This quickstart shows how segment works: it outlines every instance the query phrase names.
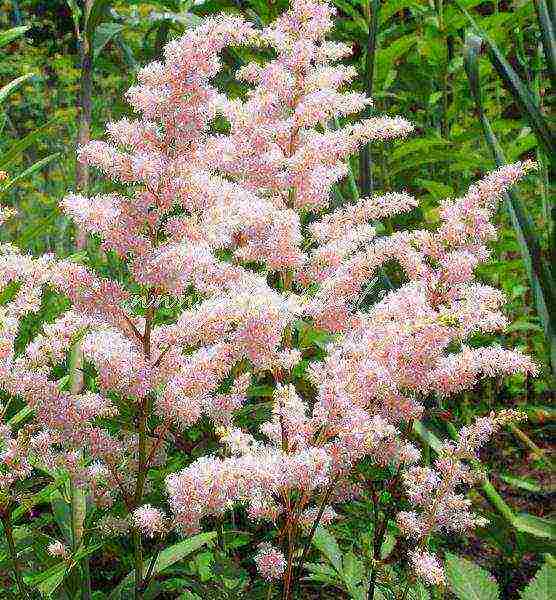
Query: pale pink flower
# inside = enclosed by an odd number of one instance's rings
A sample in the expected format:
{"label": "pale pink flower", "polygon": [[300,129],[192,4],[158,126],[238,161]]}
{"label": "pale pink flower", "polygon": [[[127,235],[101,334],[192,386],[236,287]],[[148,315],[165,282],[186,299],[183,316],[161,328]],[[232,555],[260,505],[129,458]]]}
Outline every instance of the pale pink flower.
{"label": "pale pink flower", "polygon": [[256,563],[258,572],[260,573],[263,578],[269,581],[280,578],[285,571],[286,563],[285,558],[282,552],[270,544],[261,544],[254,559]]}
{"label": "pale pink flower", "polygon": [[168,526],[166,522],[166,518],[163,512],[149,504],[146,504],[136,509],[131,513],[132,524],[146,536],[151,538],[165,533]]}

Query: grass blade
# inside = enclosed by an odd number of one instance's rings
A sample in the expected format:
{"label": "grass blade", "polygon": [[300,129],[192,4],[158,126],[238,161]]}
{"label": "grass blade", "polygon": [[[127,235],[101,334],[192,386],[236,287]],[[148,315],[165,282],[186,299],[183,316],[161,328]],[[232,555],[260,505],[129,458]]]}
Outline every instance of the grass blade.
{"label": "grass blade", "polygon": [[[183,541],[173,545],[165,549],[160,553],[155,562],[153,571],[153,575],[157,575],[165,569],[186,557],[216,538],[216,532],[209,532],[196,535]],[[109,595],[108,600],[124,600],[126,590],[133,585],[134,577],[134,571],[131,571]]]}
{"label": "grass blade", "polygon": [[545,56],[546,62],[549,68],[552,85],[556,87],[556,37],[553,20],[550,15],[546,0],[534,0],[540,29],[543,49]]}
{"label": "grass blade", "polygon": [[39,139],[41,135],[53,125],[58,120],[57,116],[24,137],[12,144],[8,150],[0,157],[0,170],[7,170],[19,156],[22,153]]}
{"label": "grass blade", "polygon": [[8,30],[0,32],[0,48],[1,48],[7,45],[24,34],[31,26],[21,26],[19,27],[12,28]]}
{"label": "grass blade", "polygon": [[0,88],[0,104],[2,104],[7,98],[13,92],[24,83],[35,75],[32,73],[28,73],[17,78],[12,81],[4,86]]}
{"label": "grass blade", "polygon": [[60,156],[61,154],[57,153],[48,156],[40,160],[35,163],[18,175],[9,181],[4,187],[0,188],[0,194],[4,194],[15,185],[19,182],[29,177],[40,170]]}
{"label": "grass blade", "polygon": [[[556,369],[556,285],[549,266],[542,255],[540,244],[536,234],[536,227],[527,210],[515,192],[510,189],[505,195],[505,202],[513,224],[521,250],[522,255],[536,301],[537,312],[543,324],[550,350],[552,369]],[[478,64],[478,55],[483,41],[481,37],[471,34],[466,37],[465,50],[465,65],[471,90],[479,115],[486,141],[498,167],[506,164],[504,154],[488,120],[482,103]]]}
{"label": "grass blade", "polygon": [[505,86],[512,95],[539,141],[551,163],[551,168],[554,174],[556,167],[556,139],[540,110],[533,95],[500,51],[494,42],[477,24],[473,18],[459,2],[455,0],[456,4],[466,16],[476,33],[486,46],[491,63],[501,78]]}

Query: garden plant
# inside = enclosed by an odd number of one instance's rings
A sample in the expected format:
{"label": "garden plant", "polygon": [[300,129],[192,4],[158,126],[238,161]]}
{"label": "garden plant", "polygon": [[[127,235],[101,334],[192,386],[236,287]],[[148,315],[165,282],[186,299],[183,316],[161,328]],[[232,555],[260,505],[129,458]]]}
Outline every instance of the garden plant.
{"label": "garden plant", "polygon": [[[540,176],[543,182],[542,216],[550,221],[550,155],[543,143],[545,121],[535,121],[539,149],[506,164],[485,114],[478,86],[477,42],[467,38],[466,70],[497,165],[486,161],[472,170],[474,178],[434,204],[434,222],[424,217],[419,197],[423,171],[396,189],[387,157],[420,137],[411,114],[383,114],[372,97],[381,2],[333,4],[323,0],[292,0],[288,6],[245,7],[198,16],[180,3],[157,20],[155,59],[140,69],[124,97],[130,108],[90,141],[93,63],[125,26],[108,2],[68,3],[80,43],[82,73],[76,175],[60,200],[57,220],[76,242],[31,253],[12,235],[19,203],[6,201],[2,211],[0,347],[0,516],[4,541],[0,547],[0,598],[123,599],[177,598],[356,599],[548,599],[554,592],[553,526],[548,519],[514,510],[491,482],[481,461],[503,436],[515,435],[548,475],[551,455],[527,434],[528,418],[548,420],[523,402],[485,403],[478,395],[508,380],[521,391],[544,386],[549,396],[554,364],[554,267],[515,191]],[[486,276],[501,229],[517,235],[543,351],[504,336],[512,327],[501,282]],[[536,552],[536,561],[517,591],[491,575],[464,548],[491,545],[504,557]],[[362,65],[353,59],[354,46],[334,27],[349,9],[365,27],[367,50]],[[439,136],[450,138],[451,66],[443,66]],[[443,43],[454,53],[442,0],[434,3]],[[20,179],[32,177],[59,157],[57,153],[33,163]],[[170,35],[179,15],[190,15],[184,34]],[[105,178],[97,194],[89,182],[92,172]],[[549,9],[539,0],[538,13],[550,21]],[[507,207],[512,223],[501,222],[501,207]]]}

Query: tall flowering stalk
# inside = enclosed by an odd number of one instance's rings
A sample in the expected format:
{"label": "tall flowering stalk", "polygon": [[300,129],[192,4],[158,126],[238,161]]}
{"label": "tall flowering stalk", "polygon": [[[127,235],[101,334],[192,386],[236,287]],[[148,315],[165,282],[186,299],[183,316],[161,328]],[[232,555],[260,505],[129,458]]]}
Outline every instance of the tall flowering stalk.
{"label": "tall flowering stalk", "polygon": [[[127,514],[108,514],[101,525],[105,531],[131,527],[135,554],[135,594],[138,599],[152,573],[143,571],[142,537],[163,537],[172,523],[187,535],[201,529],[203,517],[221,515],[240,502],[252,520],[276,524],[278,545],[262,543],[254,559],[266,580],[282,579],[284,600],[290,599],[317,525],[335,519],[334,507],[362,492],[353,472],[362,459],[394,470],[392,485],[420,510],[399,512],[398,523],[415,544],[409,558],[417,574],[433,584],[443,581],[440,563],[426,550],[429,533],[444,528],[468,529],[477,523],[459,489],[471,480],[463,463],[510,416],[489,416],[463,432],[430,469],[419,467],[420,451],[411,441],[412,423],[423,415],[422,398],[431,395],[449,395],[471,387],[479,378],[536,371],[529,357],[497,346],[473,348],[465,343],[472,334],[504,328],[501,293],[474,280],[475,265],[488,259],[487,243],[496,235],[490,220],[503,193],[533,166],[520,162],[492,173],[460,198],[443,202],[437,231],[417,230],[378,237],[372,222],[414,209],[418,201],[405,192],[388,192],[330,211],[331,188],[348,173],[348,158],[368,142],[407,136],[413,128],[404,118],[376,117],[332,129],[329,123],[363,110],[371,101],[363,95],[342,90],[355,76],[353,69],[337,64],[350,48],[324,39],[332,26],[333,8],[319,0],[294,0],[290,10],[261,32],[238,17],[211,18],[164,48],[164,60],[146,66],[126,96],[139,117],[108,124],[108,141],[91,142],[79,150],[79,159],[117,181],[124,192],[87,197],[70,193],[61,205],[81,229],[101,237],[104,250],[114,252],[127,266],[122,281],[108,280],[73,260],[31,259],[8,247],[2,255],[0,275],[5,286],[17,284],[5,309],[0,372],[5,390],[24,399],[36,416],[22,443],[5,431],[6,490],[31,472],[26,459],[69,471],[73,484],[88,490],[106,511],[120,497]],[[173,436],[205,416],[213,421],[225,454],[204,456],[165,480],[173,520],[150,502],[149,469],[165,464],[165,451]],[[218,52],[235,43],[271,48],[274,59],[242,66],[237,77],[253,85],[245,100],[227,98],[210,83],[221,68]],[[14,352],[19,318],[37,307],[45,283],[69,297],[72,308],[47,326],[23,352]],[[242,430],[234,425],[234,413],[245,403],[250,384],[263,378],[274,383],[272,415],[259,431]],[[359,306],[363,288],[387,262],[398,262],[406,282],[364,312]],[[95,388],[71,389],[53,373],[78,341],[86,368],[95,370]],[[308,361],[299,348],[299,329],[314,327],[333,334],[323,361]],[[164,319],[156,306],[168,299],[189,300],[173,320]],[[228,134],[212,134],[210,123],[219,114],[229,122]],[[123,417],[132,414],[131,428],[121,427]],[[298,385],[303,371],[312,387]]]}
{"label": "tall flowering stalk", "polygon": [[[246,43],[256,35],[252,27],[237,17],[212,19],[165,47],[165,61],[153,63],[139,73],[139,82],[126,96],[141,118],[108,124],[108,142],[91,142],[80,149],[79,158],[127,187],[127,192],[87,197],[69,194],[60,205],[82,230],[101,237],[104,250],[114,252],[127,263],[126,283],[104,279],[85,266],[69,260],[31,259],[8,248],[2,270],[3,282],[22,285],[6,314],[1,365],[3,386],[9,393],[22,397],[34,411],[39,431],[33,441],[43,464],[68,469],[74,484],[88,487],[99,505],[108,507],[119,495],[130,513],[135,551],[135,589],[138,596],[143,584],[142,531],[149,535],[155,526],[152,511],[140,509],[149,486],[148,469],[161,463],[170,434],[190,426],[205,413],[219,424],[229,423],[232,411],[244,402],[250,374],[240,372],[227,390],[219,388],[234,366],[248,360],[258,369],[268,368],[277,361],[281,332],[299,311],[296,301],[270,290],[264,276],[245,268],[239,259],[226,260],[224,251],[234,246],[237,235],[257,246],[270,248],[276,210],[272,203],[214,175],[205,165],[200,152],[206,145],[219,96],[210,81],[221,68],[217,53],[227,45]],[[37,309],[43,284],[49,283],[71,300],[72,308],[44,330],[19,356],[13,350],[20,315]],[[61,363],[78,340],[87,366],[95,369],[98,390],[78,393],[52,378],[52,368]],[[164,298],[180,298],[193,290],[200,300],[193,308],[182,311],[176,322],[168,325],[158,323],[156,307]],[[134,429],[107,427],[107,422],[132,411]],[[286,224],[281,235],[299,235],[294,224]],[[19,476],[12,464],[10,478]]]}
{"label": "tall flowering stalk", "polygon": [[[354,466],[363,458],[394,469],[393,485],[408,485],[421,453],[409,440],[413,421],[424,414],[420,399],[432,394],[449,395],[471,387],[480,377],[536,371],[528,357],[497,346],[470,349],[464,342],[475,333],[501,330],[506,322],[500,310],[504,300],[499,291],[474,281],[474,267],[488,258],[487,243],[496,236],[490,220],[504,191],[534,166],[523,162],[499,170],[471,188],[463,198],[445,201],[440,209],[441,223],[437,231],[412,231],[378,238],[371,222],[413,209],[418,202],[405,192],[390,192],[329,212],[331,187],[349,172],[347,160],[363,143],[409,135],[413,127],[402,118],[377,117],[331,129],[328,123],[364,109],[371,101],[363,95],[341,90],[356,74],[351,68],[336,64],[350,49],[324,39],[332,26],[333,8],[323,1],[296,0],[289,11],[261,33],[261,40],[272,48],[276,58],[265,63],[251,63],[241,68],[237,77],[255,85],[245,101],[222,99],[218,108],[230,123],[230,133],[209,139],[202,155],[208,163],[262,198],[270,199],[288,222],[301,221],[304,243],[293,250],[285,241],[272,265],[278,276],[271,279],[284,294],[291,290],[303,296],[302,317],[314,326],[343,336],[329,346],[327,359],[309,367],[314,397],[297,391],[292,373],[302,357],[296,349],[290,350],[292,335],[288,330],[283,336],[284,362],[273,374],[276,382],[272,420],[261,427],[265,442],[233,427],[221,435],[230,458],[203,458],[167,480],[170,500],[179,523],[188,531],[205,515],[224,513],[233,502],[245,503],[250,517],[276,522],[283,553],[265,544],[255,559],[264,578],[283,578],[283,599],[291,598],[296,556],[301,569],[316,524],[334,519],[333,505],[360,492],[352,477]],[[362,290],[386,262],[397,261],[408,281],[365,312],[358,310]],[[429,519],[453,499],[461,480],[454,475],[446,485],[451,494],[440,492]],[[474,525],[463,499],[453,527],[463,529]],[[418,575],[428,556],[421,542],[410,556]],[[463,470],[462,456],[453,451],[454,470]],[[245,259],[257,259],[249,245],[241,253]],[[496,416],[485,419],[495,430]],[[439,583],[442,578],[430,576],[426,581]]]}

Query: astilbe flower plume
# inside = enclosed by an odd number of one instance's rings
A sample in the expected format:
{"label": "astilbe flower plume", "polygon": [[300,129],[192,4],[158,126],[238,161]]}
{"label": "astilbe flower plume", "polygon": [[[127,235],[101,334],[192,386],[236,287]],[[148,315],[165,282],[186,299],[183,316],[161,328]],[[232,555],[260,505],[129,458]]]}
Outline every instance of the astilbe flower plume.
{"label": "astilbe flower plume", "polygon": [[[170,501],[180,527],[194,532],[203,516],[221,514],[238,501],[246,505],[249,516],[277,523],[286,549],[293,555],[291,540],[300,534],[304,514],[329,515],[334,503],[358,493],[358,485],[350,478],[354,467],[363,457],[399,472],[407,486],[413,474],[426,473],[417,465],[421,452],[402,436],[423,413],[422,398],[432,394],[449,395],[470,388],[479,378],[537,371],[534,363],[524,354],[494,346],[473,349],[464,343],[473,333],[501,331],[507,322],[500,310],[505,299],[499,291],[475,281],[474,268],[489,258],[488,244],[496,235],[491,219],[504,192],[535,166],[528,162],[505,166],[471,187],[462,198],[443,201],[437,231],[419,230],[378,237],[372,223],[413,209],[419,202],[406,192],[389,192],[329,211],[332,186],[349,172],[347,159],[365,142],[405,137],[414,127],[402,118],[377,117],[339,127],[338,118],[360,111],[371,101],[359,94],[341,91],[355,72],[334,62],[349,53],[346,47],[324,40],[332,24],[333,8],[317,0],[294,0],[291,10],[262,32],[261,38],[274,49],[276,57],[263,64],[253,63],[241,68],[237,76],[254,85],[245,101],[221,99],[218,108],[230,123],[230,134],[209,138],[203,151],[204,160],[289,216],[294,210],[308,227],[303,252],[282,252],[281,256],[292,259],[272,266],[279,270],[282,293],[292,289],[303,295],[302,317],[317,327],[342,336],[330,344],[324,362],[313,362],[308,371],[317,400],[306,400],[290,383],[294,363],[274,371],[276,386],[272,420],[261,427],[262,439],[233,428],[220,433],[230,458],[204,457],[166,480]],[[360,308],[362,291],[386,263],[397,262],[407,281],[364,312]],[[442,583],[441,569],[437,559],[416,549],[410,561],[421,577],[428,563],[429,582]],[[454,490],[462,481],[456,477],[451,480],[453,511],[462,529],[477,523]],[[431,491],[441,484],[443,473],[432,470],[416,488]],[[435,524],[441,514],[424,505],[423,512],[435,513]],[[466,470],[458,457],[453,457],[458,469]],[[290,335],[284,336],[284,348],[290,347]],[[289,566],[284,581],[289,585]]]}
{"label": "astilbe flower plume", "polygon": [[[246,43],[256,35],[251,25],[233,16],[209,20],[165,47],[164,61],[149,65],[139,73],[139,82],[126,95],[140,117],[108,124],[108,142],[93,141],[79,149],[79,159],[127,186],[128,194],[103,194],[91,198],[69,193],[60,207],[85,231],[100,236],[104,250],[114,252],[129,264],[129,272],[147,306],[142,316],[133,310],[133,297],[122,283],[101,277],[84,265],[69,260],[32,259],[10,250],[3,255],[2,277],[5,284],[15,281],[22,286],[6,313],[3,335],[3,384],[9,392],[22,396],[37,413],[37,418],[60,452],[52,459],[70,468],[79,482],[89,481],[102,504],[109,504],[116,489],[133,505],[137,472],[157,462],[170,427],[188,427],[206,413],[220,423],[229,421],[231,411],[242,405],[250,377],[240,374],[228,395],[219,391],[221,382],[235,364],[248,358],[256,369],[266,369],[279,362],[280,333],[301,309],[294,297],[283,297],[268,287],[264,277],[221,258],[219,251],[231,247],[241,237],[244,255],[251,243],[254,248],[269,248],[268,261],[272,266],[278,254],[271,236],[300,244],[299,223],[294,219],[283,220],[273,204],[212,173],[201,157],[219,96],[210,82],[221,66],[217,55],[226,45]],[[19,316],[38,309],[42,287],[46,282],[69,297],[73,308],[48,325],[19,358],[12,354]],[[78,341],[85,361],[97,370],[98,393],[65,391],[49,377],[51,368],[66,358],[67,350]],[[161,421],[157,432],[141,444],[135,435],[114,435],[95,424],[97,419],[118,413],[113,394],[132,405],[144,422],[151,405]],[[179,297],[193,288],[203,300],[181,314],[173,325],[157,325],[153,322],[157,298]]]}

